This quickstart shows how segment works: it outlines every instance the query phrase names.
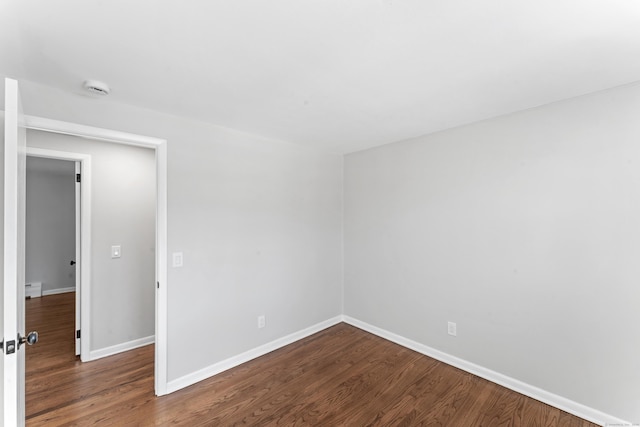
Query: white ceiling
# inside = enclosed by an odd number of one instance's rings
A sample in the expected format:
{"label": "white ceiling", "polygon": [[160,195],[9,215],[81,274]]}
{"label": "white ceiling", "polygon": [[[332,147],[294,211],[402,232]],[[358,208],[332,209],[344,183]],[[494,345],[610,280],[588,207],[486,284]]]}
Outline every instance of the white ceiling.
{"label": "white ceiling", "polygon": [[436,131],[631,82],[640,80],[640,0],[188,0],[0,0],[0,73],[80,94],[82,82],[87,78],[105,80],[112,88],[111,100],[194,118],[273,138],[339,152],[351,152]]}

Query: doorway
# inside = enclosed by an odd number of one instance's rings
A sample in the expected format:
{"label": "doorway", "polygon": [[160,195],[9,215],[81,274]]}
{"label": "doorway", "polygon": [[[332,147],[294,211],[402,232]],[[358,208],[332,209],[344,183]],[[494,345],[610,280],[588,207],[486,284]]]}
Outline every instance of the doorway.
{"label": "doorway", "polygon": [[75,364],[80,348],[75,331],[79,329],[79,297],[79,273],[76,277],[76,260],[80,261],[78,254],[80,247],[79,223],[80,200],[76,190],[76,161],[27,156],[26,163],[26,194],[25,249],[26,285],[25,320],[26,330],[37,330],[40,336],[38,345],[25,347],[25,415],[28,419],[33,414],[46,408],[41,398],[33,393],[34,385],[45,381],[44,376],[67,364]]}
{"label": "doorway", "polygon": [[[155,209],[155,319],[154,382],[155,395],[159,396],[167,394],[167,234],[167,140],[150,137],[37,117],[27,116],[25,122],[26,128],[55,134],[77,136],[84,139],[100,141],[112,144],[151,148],[155,155],[156,200]],[[81,293],[81,307],[88,306],[91,300],[91,264],[82,267],[82,282],[89,285]],[[82,201],[83,209],[91,210],[91,185],[82,186]],[[82,239],[89,238],[91,232],[90,215],[82,223]],[[91,349],[89,341],[82,339],[82,350],[83,359],[85,354],[91,360]],[[82,328],[91,330],[90,319],[85,318],[82,312]],[[88,246],[83,244],[81,258],[87,258]],[[83,172],[83,181],[91,182],[91,173]],[[91,164],[91,158],[83,159],[83,164]]]}
{"label": "doorway", "polygon": [[36,298],[67,293],[72,294],[55,298],[71,304],[71,327],[68,332],[69,337],[75,337],[75,348],[74,355],[80,355],[80,336],[75,332],[80,330],[80,280],[81,262],[80,215],[81,211],[79,174],[81,169],[81,161],[37,156],[32,154],[27,156],[26,165],[26,240],[25,244],[26,254],[26,295],[30,306],[39,305],[42,301],[35,302]]}
{"label": "doorway", "polygon": [[[89,336],[85,337],[85,346],[82,345],[81,331],[82,307],[82,283],[85,283],[85,293],[90,284],[91,270],[90,256],[91,252],[91,156],[79,153],[27,147],[27,163],[44,165],[46,183],[30,187],[35,194],[27,194],[27,202],[31,201],[31,209],[47,210],[47,212],[27,212],[27,246],[31,243],[32,248],[27,249],[27,257],[32,256],[30,270],[27,262],[27,283],[35,279],[40,288],[40,295],[54,294],[61,288],[60,283],[65,283],[69,286],[61,290],[74,290],[74,305],[75,355],[80,356],[82,360],[89,360]],[[33,225],[38,219],[54,223],[58,235],[64,227],[61,222],[66,221],[67,234],[66,238],[58,236],[53,242],[38,238],[34,233],[52,233],[43,228],[45,224]],[[52,183],[66,166],[70,182],[65,184],[73,187],[72,192],[69,188],[65,196],[61,194],[61,189],[55,190],[51,187]],[[58,250],[54,243],[60,244],[64,240],[71,240],[71,234],[74,240],[63,244],[73,246],[73,255],[69,249],[67,254],[68,261],[50,253]],[[64,272],[73,271],[74,282],[65,282]],[[73,216],[73,220],[59,218],[63,214],[48,211],[63,210],[67,215]],[[42,203],[43,190],[48,190],[47,197],[52,200]],[[68,207],[60,207],[61,198],[67,197]],[[85,327],[90,326],[88,311],[85,315]],[[45,276],[49,279],[49,283],[36,280]],[[42,265],[52,263],[56,264],[47,268]],[[55,167],[55,174],[50,174]],[[64,269],[63,274],[58,271]]]}

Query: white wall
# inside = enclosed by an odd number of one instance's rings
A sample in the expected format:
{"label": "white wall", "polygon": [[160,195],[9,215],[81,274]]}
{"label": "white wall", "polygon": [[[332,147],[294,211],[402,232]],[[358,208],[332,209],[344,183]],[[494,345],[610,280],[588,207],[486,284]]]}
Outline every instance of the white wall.
{"label": "white wall", "polygon": [[[155,154],[153,150],[84,139],[77,137],[30,130],[27,133],[27,146],[91,155],[92,177],[92,192],[91,321],[91,350],[98,350],[154,335],[155,321]],[[111,258],[111,245],[121,245],[122,257],[115,259]]]}
{"label": "white wall", "polygon": [[[184,268],[169,269],[168,285],[169,353],[168,379],[174,380],[256,347],[341,314],[342,269],[342,157],[207,124],[99,99],[66,93],[23,81],[21,86],[26,114],[33,115],[168,139],[168,252],[184,252]],[[266,316],[266,328],[258,330],[256,320],[262,314]]]}
{"label": "white wall", "polygon": [[[636,422],[640,421],[640,371],[638,365],[640,286],[640,89],[640,84],[598,93],[395,144],[348,155],[345,160],[345,314],[609,414]],[[457,322],[458,337],[447,336],[447,321]]]}
{"label": "white wall", "polygon": [[75,287],[75,266],[70,266],[70,261],[75,259],[75,163],[70,161],[32,157],[27,157],[26,203],[26,283],[41,282],[43,294],[60,289]]}

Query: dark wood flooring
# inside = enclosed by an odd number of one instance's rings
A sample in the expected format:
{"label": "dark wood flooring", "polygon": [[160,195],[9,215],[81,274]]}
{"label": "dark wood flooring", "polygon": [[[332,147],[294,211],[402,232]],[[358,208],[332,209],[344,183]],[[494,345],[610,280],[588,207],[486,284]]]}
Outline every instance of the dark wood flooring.
{"label": "dark wood flooring", "polygon": [[27,426],[94,425],[140,426],[184,425],[189,426],[460,426],[566,426],[585,427],[594,425],[554,408],[345,324],[340,324],[185,389],[163,397],[155,397],[153,389],[153,345],[88,363],[80,363],[74,355],[74,295],[70,293],[27,300],[27,330],[40,330],[40,343],[27,349]]}

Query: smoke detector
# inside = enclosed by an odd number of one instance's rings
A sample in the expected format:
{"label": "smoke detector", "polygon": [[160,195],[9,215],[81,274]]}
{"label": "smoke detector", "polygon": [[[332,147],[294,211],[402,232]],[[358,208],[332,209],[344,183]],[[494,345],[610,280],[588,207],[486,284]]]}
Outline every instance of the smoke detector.
{"label": "smoke detector", "polygon": [[100,81],[94,80],[86,80],[83,85],[84,89],[88,92],[94,94],[105,96],[109,94],[110,90],[109,86],[105,83]]}

